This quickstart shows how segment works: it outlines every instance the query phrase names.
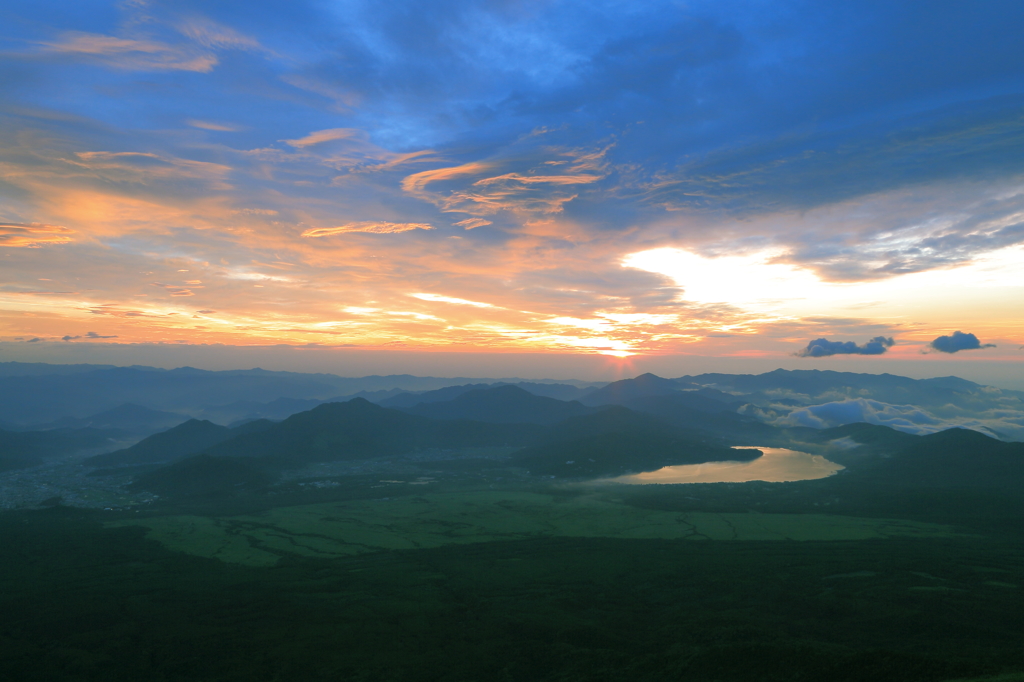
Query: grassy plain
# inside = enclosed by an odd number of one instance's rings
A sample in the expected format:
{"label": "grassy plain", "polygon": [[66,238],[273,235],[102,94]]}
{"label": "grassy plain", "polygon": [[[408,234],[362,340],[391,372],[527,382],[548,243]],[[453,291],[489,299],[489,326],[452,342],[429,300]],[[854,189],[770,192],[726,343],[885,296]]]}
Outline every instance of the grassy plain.
{"label": "grassy plain", "polygon": [[879,539],[899,537],[939,538],[959,535],[952,527],[913,521],[818,514],[671,512],[640,508],[626,504],[607,494],[593,493],[567,497],[534,492],[500,491],[476,491],[443,493],[272,508],[261,513],[221,517],[186,515],[161,516],[112,522],[109,527],[142,526],[148,529],[147,536],[172,550],[252,566],[273,565],[283,556],[296,555],[328,558],[388,550],[428,548],[459,544],[556,537],[741,541],[819,541]]}
{"label": "grassy plain", "polygon": [[159,501],[138,512],[56,508],[0,514],[0,680],[39,682],[273,682],[287,680],[374,682],[658,682],[681,679],[702,682],[825,680],[832,682],[1017,682],[1024,667],[1024,548],[1017,497],[946,490],[891,493],[873,486],[838,488],[839,478],[799,483],[596,487],[517,478],[489,467],[472,476],[416,471],[382,482],[380,475],[338,476],[317,486],[300,480],[272,489],[209,497]]}

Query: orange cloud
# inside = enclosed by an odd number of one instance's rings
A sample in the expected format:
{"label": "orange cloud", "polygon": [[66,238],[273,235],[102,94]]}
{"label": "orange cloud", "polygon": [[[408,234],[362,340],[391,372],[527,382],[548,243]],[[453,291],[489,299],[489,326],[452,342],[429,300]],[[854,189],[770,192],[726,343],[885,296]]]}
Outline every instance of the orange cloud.
{"label": "orange cloud", "polygon": [[468,230],[492,224],[492,221],[487,220],[480,218],[470,218],[454,223],[454,225],[462,227]]}
{"label": "orange cloud", "polygon": [[433,182],[445,181],[485,173],[494,168],[495,164],[490,162],[470,162],[459,166],[429,170],[407,176],[401,183],[402,189],[414,195],[423,195],[427,185]]}
{"label": "orange cloud", "polygon": [[111,67],[129,70],[177,70],[207,73],[219,62],[214,54],[197,50],[189,46],[181,47],[150,40],[139,40],[81,32],[65,32],[58,41],[40,43],[44,52],[94,57]]}
{"label": "orange cloud", "polygon": [[[190,289],[179,285],[174,285],[157,282],[152,282],[151,285],[167,289],[172,297],[192,296],[196,294]],[[195,287],[190,281],[190,286]],[[196,288],[204,288],[200,286]]]}
{"label": "orange cloud", "polygon": [[317,238],[340,234],[351,233],[394,234],[416,230],[431,230],[435,229],[432,225],[424,223],[395,223],[380,221],[363,221],[348,223],[337,227],[308,229],[301,234],[302,237]]}
{"label": "orange cloud", "polygon": [[516,172],[484,179],[473,182],[474,186],[488,185],[506,182],[511,183],[519,183],[524,185],[537,184],[546,184],[563,185],[592,183],[602,179],[603,175],[586,174],[570,175],[523,175]]}
{"label": "orange cloud", "polygon": [[71,236],[75,231],[62,226],[50,225],[36,223],[28,224],[5,223],[0,225],[0,247],[39,248],[46,245],[67,243],[73,241]]}
{"label": "orange cloud", "polygon": [[523,159],[509,159],[505,161],[470,162],[460,166],[430,170],[408,176],[402,181],[402,189],[422,199],[432,202],[446,212],[462,212],[477,215],[491,215],[499,212],[556,214],[562,211],[564,204],[576,198],[578,190],[568,190],[568,188],[596,183],[606,177],[603,156],[607,148],[598,151],[562,150],[546,148],[541,151],[546,158],[555,153],[559,159],[535,159],[532,163],[536,169],[550,170],[555,165],[566,172],[510,172],[477,179],[464,188],[458,188],[446,194],[430,193],[428,185],[435,182],[456,180],[493,171],[499,165],[522,165]]}
{"label": "orange cloud", "polygon": [[36,185],[32,189],[38,189],[41,208],[45,208],[52,219],[71,224],[90,237],[115,236],[146,231],[165,234],[171,226],[186,225],[198,229],[233,226],[232,212],[225,207],[226,201],[220,198],[206,198],[192,202],[192,206],[180,207],[169,205],[167,200],[153,201],[133,197],[119,196],[91,190],[76,190],[60,191],[56,188]]}
{"label": "orange cloud", "polygon": [[241,128],[231,125],[195,119],[188,119],[184,122],[189,126],[201,129],[225,132],[237,132]]}
{"label": "orange cloud", "polygon": [[345,128],[337,128],[335,129],[330,129],[315,131],[302,138],[293,140],[282,140],[286,143],[295,148],[303,148],[319,144],[330,141],[355,138],[363,138],[367,135],[359,129]]}
{"label": "orange cloud", "polygon": [[107,179],[118,181],[143,182],[158,179],[178,179],[187,178],[220,181],[232,168],[221,164],[158,155],[152,153],[130,152],[87,151],[74,153],[79,161],[67,160],[71,163],[88,169]]}

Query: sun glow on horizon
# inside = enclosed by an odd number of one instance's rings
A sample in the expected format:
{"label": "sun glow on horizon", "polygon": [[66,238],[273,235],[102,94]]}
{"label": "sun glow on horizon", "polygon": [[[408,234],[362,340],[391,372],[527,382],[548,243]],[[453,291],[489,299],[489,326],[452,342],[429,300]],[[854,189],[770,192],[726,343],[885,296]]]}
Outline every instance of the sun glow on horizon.
{"label": "sun glow on horizon", "polygon": [[[935,11],[950,24],[921,23],[912,42],[864,26],[904,26],[903,12],[872,5],[865,25],[849,26],[847,12],[820,2],[820,22],[838,42],[823,46],[816,32],[764,30],[784,16],[765,4],[730,14],[714,3],[636,5],[627,22],[618,8],[590,3],[540,3],[524,15],[484,3],[338,14],[323,3],[252,14],[242,4],[184,11],[174,3],[109,2],[109,11],[58,16],[36,2],[13,7],[0,60],[12,72],[38,74],[5,90],[9,105],[0,114],[0,343],[54,344],[87,358],[91,344],[170,343],[583,354],[617,359],[644,356],[788,357],[817,339],[859,344],[879,336],[897,339],[884,358],[912,362],[938,337],[959,330],[983,341],[961,357],[1024,361],[1024,140],[1007,83],[1018,75],[1003,56],[1016,49],[1015,34],[984,31],[961,36],[970,59],[946,68],[956,12]],[[708,45],[745,45],[694,67],[682,26],[706,26]],[[832,107],[836,82],[844,82],[850,107]],[[1003,24],[1004,10],[977,8],[972,15]],[[349,74],[337,82],[320,67],[337,61]],[[899,58],[881,65],[876,48],[881,45]],[[699,101],[738,104],[687,108]],[[700,118],[698,126],[665,112]]]}

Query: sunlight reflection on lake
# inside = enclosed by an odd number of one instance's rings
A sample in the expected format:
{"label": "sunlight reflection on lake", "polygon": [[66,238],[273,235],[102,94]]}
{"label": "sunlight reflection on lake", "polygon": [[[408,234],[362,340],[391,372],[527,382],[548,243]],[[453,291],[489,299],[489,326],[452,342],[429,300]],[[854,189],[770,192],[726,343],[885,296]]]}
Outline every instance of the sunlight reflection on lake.
{"label": "sunlight reflection on lake", "polygon": [[748,462],[732,461],[713,462],[691,465],[670,466],[654,471],[600,480],[603,483],[650,484],[700,483],[761,481],[770,482],[783,482],[818,479],[833,475],[844,467],[821,456],[789,449],[760,447],[754,448],[743,447],[734,449],[759,449],[764,455]]}

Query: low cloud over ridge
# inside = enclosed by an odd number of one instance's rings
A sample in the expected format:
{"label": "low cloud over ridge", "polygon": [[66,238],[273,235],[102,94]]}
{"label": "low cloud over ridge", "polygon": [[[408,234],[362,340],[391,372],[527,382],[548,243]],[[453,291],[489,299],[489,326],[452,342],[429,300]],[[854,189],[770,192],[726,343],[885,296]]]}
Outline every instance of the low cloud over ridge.
{"label": "low cloud over ridge", "polygon": [[809,342],[807,347],[796,353],[797,357],[825,357],[835,355],[880,355],[884,353],[895,343],[893,338],[889,337],[878,336],[859,346],[853,342],[835,342],[820,338]]}
{"label": "low cloud over ridge", "polygon": [[976,335],[972,333],[964,333],[960,331],[956,331],[951,335],[946,335],[940,336],[935,339],[929,344],[929,348],[939,352],[951,354],[964,350],[968,350],[997,347],[993,344],[981,344]]}
{"label": "low cloud over ridge", "polygon": [[897,405],[870,399],[859,398],[831,402],[799,408],[771,422],[779,426],[801,426],[822,429],[853,423],[862,422],[885,426],[910,434],[924,435],[952,428],[965,428],[977,431],[996,438],[1018,440],[1024,439],[1024,416],[1018,410],[989,410],[975,415],[951,418],[941,418],[920,407],[912,405]]}

